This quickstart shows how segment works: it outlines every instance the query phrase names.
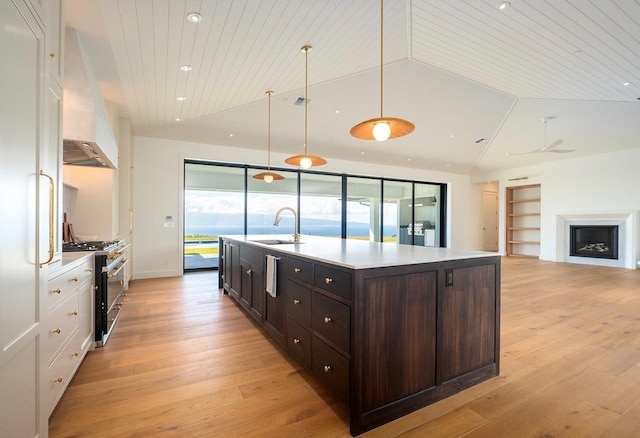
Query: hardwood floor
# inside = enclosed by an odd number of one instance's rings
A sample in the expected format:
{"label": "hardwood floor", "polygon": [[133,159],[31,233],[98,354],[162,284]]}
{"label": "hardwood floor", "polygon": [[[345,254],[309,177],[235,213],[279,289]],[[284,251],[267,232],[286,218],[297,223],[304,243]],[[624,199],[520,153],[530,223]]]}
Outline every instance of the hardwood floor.
{"label": "hardwood floor", "polygon": [[[132,281],[118,326],[106,346],[89,353],[50,420],[50,437],[136,437],[159,436],[194,437],[349,437],[348,408],[324,390],[233,302],[217,288],[217,273],[196,273],[174,278]],[[502,262],[501,375],[361,436],[368,437],[640,437],[640,271],[549,262],[511,257]]]}

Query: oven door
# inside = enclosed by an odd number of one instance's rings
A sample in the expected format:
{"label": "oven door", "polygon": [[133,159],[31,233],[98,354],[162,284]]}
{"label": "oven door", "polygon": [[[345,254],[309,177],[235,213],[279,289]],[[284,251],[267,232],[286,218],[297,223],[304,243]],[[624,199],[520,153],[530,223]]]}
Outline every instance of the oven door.
{"label": "oven door", "polygon": [[122,292],[124,289],[124,268],[128,261],[129,260],[122,260],[122,257],[112,264],[113,268],[107,272],[107,312],[105,333],[111,333],[111,327],[115,322],[122,306]]}

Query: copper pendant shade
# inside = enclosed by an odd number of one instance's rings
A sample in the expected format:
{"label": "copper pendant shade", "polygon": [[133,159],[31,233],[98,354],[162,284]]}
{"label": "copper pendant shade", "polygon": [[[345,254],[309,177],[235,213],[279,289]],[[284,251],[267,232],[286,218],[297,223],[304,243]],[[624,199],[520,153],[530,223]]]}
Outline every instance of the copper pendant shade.
{"label": "copper pendant shade", "polygon": [[285,178],[281,175],[273,172],[271,172],[270,166],[270,145],[271,117],[271,96],[274,92],[270,90],[264,93],[268,95],[268,168],[266,172],[262,172],[257,174],[253,176],[253,178],[262,180],[267,183],[270,183],[275,180],[281,180]]}
{"label": "copper pendant shade", "polygon": [[323,158],[318,156],[308,154],[307,149],[307,136],[308,114],[308,100],[307,96],[308,92],[308,53],[313,48],[309,45],[305,45],[300,50],[305,53],[305,114],[304,137],[304,154],[300,155],[296,155],[285,159],[285,163],[307,169],[311,167],[320,166],[326,164],[327,161]]}
{"label": "copper pendant shade", "polygon": [[383,117],[383,110],[383,34],[384,0],[381,0],[380,43],[380,117],[370,119],[357,124],[351,128],[350,133],[354,137],[365,140],[374,140],[383,141],[403,136],[409,134],[414,131],[415,125],[411,122],[403,119],[392,117]]}

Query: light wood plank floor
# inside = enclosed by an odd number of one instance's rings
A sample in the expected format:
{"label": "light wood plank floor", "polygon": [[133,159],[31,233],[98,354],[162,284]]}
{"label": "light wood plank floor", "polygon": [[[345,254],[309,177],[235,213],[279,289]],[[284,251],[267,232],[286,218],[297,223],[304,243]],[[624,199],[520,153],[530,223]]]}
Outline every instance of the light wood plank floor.
{"label": "light wood plank floor", "polygon": [[[89,353],[50,420],[50,437],[306,437],[349,437],[347,407],[322,389],[309,374],[300,368],[217,287],[217,273],[197,273],[175,278],[132,281],[117,329],[106,346]],[[500,376],[360,436],[375,437],[640,437],[640,271],[547,262],[522,258],[503,258]]]}

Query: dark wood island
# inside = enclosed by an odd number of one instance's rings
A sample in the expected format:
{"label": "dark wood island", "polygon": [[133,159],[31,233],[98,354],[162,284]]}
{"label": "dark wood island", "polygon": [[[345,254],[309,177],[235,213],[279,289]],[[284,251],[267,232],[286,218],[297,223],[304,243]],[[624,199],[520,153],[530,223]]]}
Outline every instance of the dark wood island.
{"label": "dark wood island", "polygon": [[[280,343],[287,352],[349,405],[351,434],[355,436],[456,393],[499,374],[500,256],[492,253],[377,243],[302,235],[300,243],[291,242],[288,236],[256,236],[221,236],[219,275],[224,290]],[[266,292],[267,272],[267,255],[275,256],[276,297]]]}

